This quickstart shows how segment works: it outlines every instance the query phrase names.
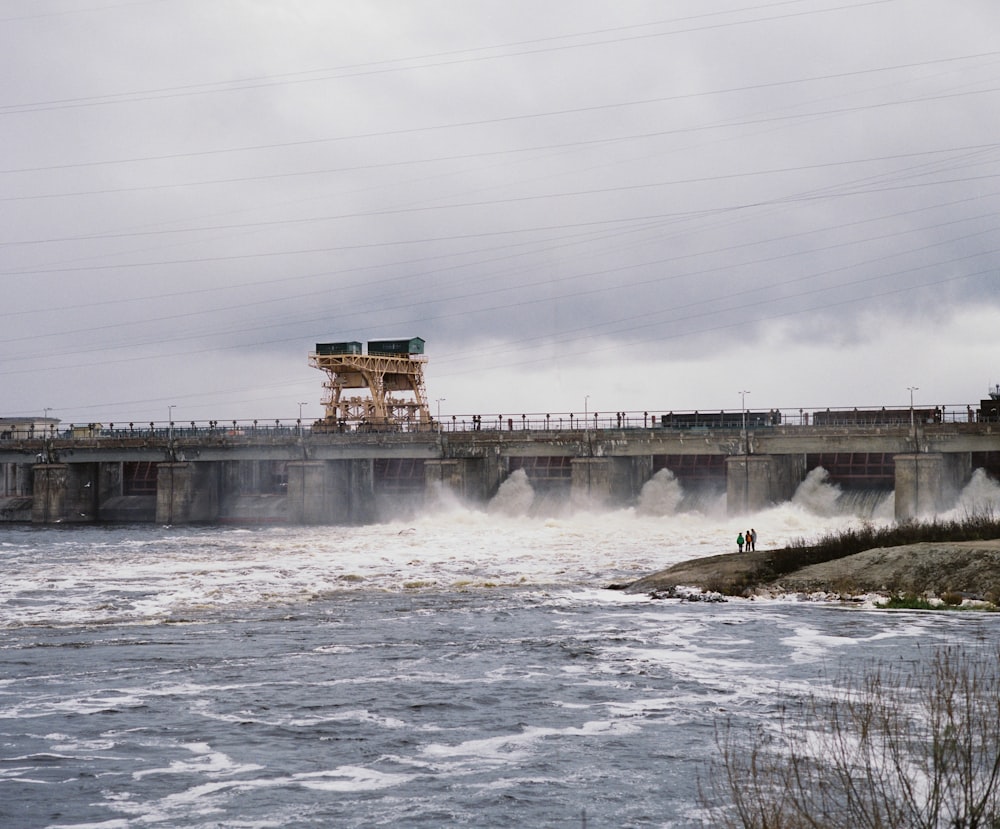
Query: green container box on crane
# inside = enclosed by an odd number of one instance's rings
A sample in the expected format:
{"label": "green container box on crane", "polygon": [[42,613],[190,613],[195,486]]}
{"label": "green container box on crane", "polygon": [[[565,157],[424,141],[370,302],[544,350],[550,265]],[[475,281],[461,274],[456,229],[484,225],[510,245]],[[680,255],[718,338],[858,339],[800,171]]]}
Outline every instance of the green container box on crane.
{"label": "green container box on crane", "polygon": [[415,337],[406,339],[369,340],[367,344],[369,355],[380,356],[392,356],[397,357],[402,356],[423,355],[425,342],[422,338]]}

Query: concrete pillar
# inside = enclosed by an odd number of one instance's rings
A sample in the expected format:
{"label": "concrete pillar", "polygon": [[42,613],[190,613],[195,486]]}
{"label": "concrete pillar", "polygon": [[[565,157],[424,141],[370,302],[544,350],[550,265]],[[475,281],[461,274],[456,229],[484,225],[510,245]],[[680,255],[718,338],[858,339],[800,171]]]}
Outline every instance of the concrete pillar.
{"label": "concrete pillar", "polygon": [[466,500],[480,502],[486,501],[492,482],[487,479],[487,465],[483,458],[450,458],[441,460],[433,459],[424,461],[425,485],[428,492],[432,491],[434,487],[441,487]]}
{"label": "concrete pillar", "polygon": [[372,459],[353,459],[355,460],[332,461],[338,490],[345,493],[348,505],[348,523],[353,524],[375,523],[376,514],[374,463]]}
{"label": "concrete pillar", "polygon": [[99,465],[99,504],[103,504],[111,498],[120,497],[123,493],[123,464],[119,462],[103,462]]}
{"label": "concrete pillar", "polygon": [[34,473],[32,464],[17,464],[16,480],[17,494],[31,495],[33,491],[33,487]]}
{"label": "concrete pillar", "polygon": [[571,500],[577,504],[603,504],[611,501],[612,487],[612,475],[610,459],[605,457],[597,458],[572,458],[571,463]]}
{"label": "concrete pillar", "polygon": [[32,522],[37,524],[86,523],[95,521],[98,516],[98,495],[99,487],[97,463],[76,464],[36,464],[33,468],[33,487]]}
{"label": "concrete pillar", "polygon": [[289,523],[298,524],[321,524],[330,510],[324,509],[327,495],[326,484],[326,461],[296,461],[287,463],[287,506]]}
{"label": "concrete pillar", "polygon": [[727,489],[727,511],[733,515],[756,511],[791,499],[805,475],[805,458],[801,455],[740,455],[726,457]]}
{"label": "concrete pillar", "polygon": [[654,460],[652,455],[643,455],[629,458],[628,472],[629,476],[627,483],[623,482],[623,487],[627,487],[627,500],[632,502],[638,499],[646,482],[652,478]]}
{"label": "concrete pillar", "polygon": [[26,496],[31,494],[32,490],[33,476],[31,464],[3,463],[0,466],[0,497],[9,496]]}
{"label": "concrete pillar", "polygon": [[219,515],[219,482],[220,476],[218,464],[213,462],[173,462],[157,464],[156,522],[163,524],[179,524],[215,521]]}
{"label": "concrete pillar", "polygon": [[18,522],[31,521],[33,502],[32,494],[33,484],[33,474],[31,464],[14,463],[1,463],[0,468],[0,522]]}
{"label": "concrete pillar", "polygon": [[375,503],[373,462],[367,459],[331,461],[307,461],[289,462],[287,466],[287,506],[289,522],[303,524],[365,524],[375,521]]}
{"label": "concrete pillar", "polygon": [[600,457],[572,458],[571,463],[571,499],[577,503],[589,503],[619,505],[629,503],[636,497],[652,469],[652,457]]}
{"label": "concrete pillar", "polygon": [[971,455],[967,453],[919,453],[894,456],[895,476],[895,516],[897,521],[906,521],[925,516],[934,515],[951,507],[964,484],[971,475]]}

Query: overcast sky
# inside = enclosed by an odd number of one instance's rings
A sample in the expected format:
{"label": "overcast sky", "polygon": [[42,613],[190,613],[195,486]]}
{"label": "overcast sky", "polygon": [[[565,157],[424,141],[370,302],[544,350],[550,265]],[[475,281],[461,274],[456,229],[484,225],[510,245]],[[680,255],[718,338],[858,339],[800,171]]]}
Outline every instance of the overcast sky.
{"label": "overcast sky", "polygon": [[165,420],[171,405],[176,419],[288,418],[320,416],[323,375],[306,361],[317,342],[418,336],[426,340],[428,398],[444,414],[645,410],[740,408],[742,391],[750,408],[907,405],[912,385],[917,403],[966,406],[1000,380],[1000,8],[996,0],[701,0],[592,2],[574,0],[0,0],[0,272],[3,278],[0,416],[49,414],[66,422]]}

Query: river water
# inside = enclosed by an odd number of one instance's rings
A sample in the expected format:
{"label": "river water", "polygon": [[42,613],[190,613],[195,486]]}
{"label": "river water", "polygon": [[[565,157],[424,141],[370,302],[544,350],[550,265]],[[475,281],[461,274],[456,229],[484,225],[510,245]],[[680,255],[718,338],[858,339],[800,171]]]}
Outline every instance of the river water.
{"label": "river water", "polygon": [[[697,789],[715,755],[714,729],[728,721],[741,726],[772,715],[788,698],[819,690],[845,667],[874,659],[920,663],[936,643],[989,649],[1000,631],[997,614],[930,614],[879,611],[864,603],[847,606],[795,598],[714,603],[654,600],[605,589],[686,558],[732,550],[737,532],[755,526],[761,549],[891,515],[891,504],[877,498],[848,502],[818,474],[810,477],[793,501],[743,519],[726,518],[710,498],[688,506],[676,482],[661,474],[634,509],[607,512],[578,505],[538,508],[526,480],[513,477],[487,509],[472,509],[443,496],[421,511],[374,526],[305,528],[6,528],[0,531],[0,822],[3,829],[189,827],[678,827],[711,826],[699,809]],[[1000,507],[1000,486],[978,473],[956,509]]]}

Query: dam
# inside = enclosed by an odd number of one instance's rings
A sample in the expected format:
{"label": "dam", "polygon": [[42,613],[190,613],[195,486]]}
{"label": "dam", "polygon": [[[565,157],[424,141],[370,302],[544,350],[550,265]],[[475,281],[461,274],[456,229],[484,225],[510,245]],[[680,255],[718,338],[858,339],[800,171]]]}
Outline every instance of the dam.
{"label": "dam", "polygon": [[0,522],[59,524],[151,522],[162,524],[219,523],[368,524],[396,516],[445,491],[472,504],[488,502],[511,475],[523,474],[536,494],[586,507],[620,507],[636,504],[644,485],[662,470],[669,470],[686,492],[722,494],[731,515],[751,513],[790,499],[811,470],[823,467],[833,484],[852,490],[894,492],[897,521],[932,515],[950,508],[976,468],[1000,478],[1000,385],[976,406],[913,408],[903,408],[692,412],[656,411],[510,414],[432,416],[425,391],[423,338],[407,338],[317,343],[308,363],[326,375],[325,416],[308,426],[299,420],[173,422],[171,405],[167,423],[72,424],[66,429],[54,418],[0,420]]}
{"label": "dam", "polygon": [[809,471],[821,466],[844,489],[894,491],[898,521],[948,510],[976,468],[1000,479],[1000,422],[956,411],[954,416],[900,409],[874,422],[852,409],[817,413],[778,412],[661,413],[637,412],[449,417],[409,429],[382,431],[377,428],[312,428],[297,422],[236,422],[117,424],[6,430],[0,438],[0,521],[47,525],[103,522],[361,524],[384,520],[404,506],[417,507],[441,487],[472,503],[486,503],[510,476],[521,470],[536,492],[582,504],[614,507],[635,504],[644,484],[663,468],[671,471],[686,491],[724,492],[728,513],[739,516],[790,499]]}

